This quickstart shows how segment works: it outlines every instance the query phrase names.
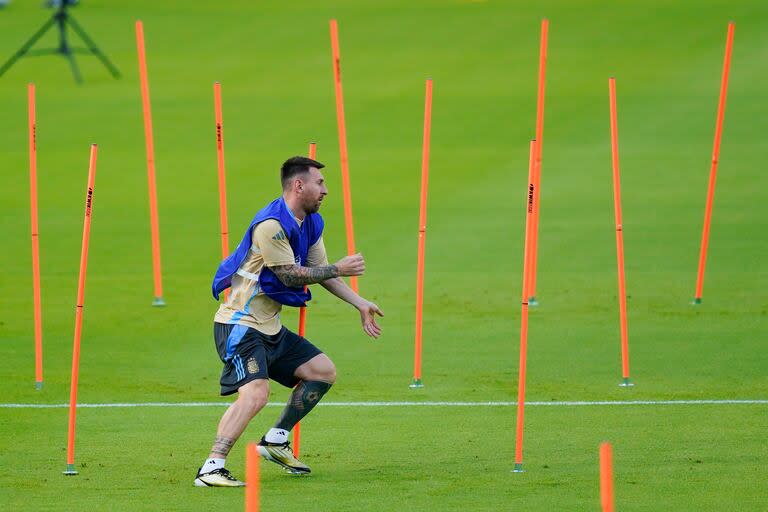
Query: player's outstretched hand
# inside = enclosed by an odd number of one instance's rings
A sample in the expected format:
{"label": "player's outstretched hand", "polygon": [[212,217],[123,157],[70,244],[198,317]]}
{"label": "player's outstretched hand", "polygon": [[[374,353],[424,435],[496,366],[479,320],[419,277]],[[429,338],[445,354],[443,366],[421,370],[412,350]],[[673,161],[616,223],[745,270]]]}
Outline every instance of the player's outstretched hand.
{"label": "player's outstretched hand", "polygon": [[365,333],[374,338],[378,338],[381,334],[382,331],[380,326],[376,323],[375,316],[377,315],[383,317],[384,315],[380,308],[375,304],[366,300],[362,305],[358,307],[361,317],[362,326]]}
{"label": "player's outstretched hand", "polygon": [[358,276],[363,274],[365,270],[365,264],[363,256],[359,253],[353,255],[344,257],[337,262],[335,264],[340,276]]}

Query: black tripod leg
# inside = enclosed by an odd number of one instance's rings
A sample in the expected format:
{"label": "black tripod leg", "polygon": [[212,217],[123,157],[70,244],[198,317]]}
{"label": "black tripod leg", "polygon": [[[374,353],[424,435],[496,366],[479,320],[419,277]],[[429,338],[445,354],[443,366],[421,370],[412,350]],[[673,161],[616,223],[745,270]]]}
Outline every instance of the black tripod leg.
{"label": "black tripod leg", "polygon": [[70,64],[75,81],[79,84],[83,83],[81,74],[77,65],[74,55],[71,51],[67,51],[64,55],[68,60]]}
{"label": "black tripod leg", "polygon": [[55,17],[51,17],[15,54],[6,62],[0,68],[0,76],[2,76],[18,59],[22,57],[53,24],[56,20]]}
{"label": "black tripod leg", "polygon": [[94,42],[85,32],[70,14],[67,18],[73,29],[81,38],[86,44],[91,52],[96,55],[115,78],[120,78],[120,72],[111,62],[99,49]]}

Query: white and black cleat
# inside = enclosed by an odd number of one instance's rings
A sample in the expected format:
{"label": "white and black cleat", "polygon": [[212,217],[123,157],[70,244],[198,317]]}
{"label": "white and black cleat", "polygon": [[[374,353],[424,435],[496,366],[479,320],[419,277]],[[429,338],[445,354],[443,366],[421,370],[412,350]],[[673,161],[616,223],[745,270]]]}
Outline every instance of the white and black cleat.
{"label": "white and black cleat", "polygon": [[194,481],[194,485],[198,487],[241,487],[245,486],[245,483],[237,479],[225,468],[218,468],[206,473],[200,473],[201,467]]}
{"label": "white and black cleat", "polygon": [[293,475],[305,475],[310,473],[311,469],[305,464],[296,458],[290,446],[290,442],[280,443],[268,443],[262,438],[261,442],[258,444],[257,448],[260,455],[267,460],[276,463],[289,473]]}

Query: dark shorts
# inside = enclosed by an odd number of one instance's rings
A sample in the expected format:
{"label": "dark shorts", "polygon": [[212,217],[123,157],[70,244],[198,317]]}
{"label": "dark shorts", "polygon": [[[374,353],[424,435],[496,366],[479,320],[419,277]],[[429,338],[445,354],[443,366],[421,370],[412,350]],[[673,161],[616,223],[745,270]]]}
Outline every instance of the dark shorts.
{"label": "dark shorts", "polygon": [[295,370],[301,365],[323,352],[306,339],[283,327],[276,335],[268,335],[252,328],[236,324],[224,324],[214,322],[214,337],[217,351],[224,365],[220,381],[222,396],[233,394],[244,384],[257,379],[271,379],[287,387],[294,387],[300,380],[294,376]]}

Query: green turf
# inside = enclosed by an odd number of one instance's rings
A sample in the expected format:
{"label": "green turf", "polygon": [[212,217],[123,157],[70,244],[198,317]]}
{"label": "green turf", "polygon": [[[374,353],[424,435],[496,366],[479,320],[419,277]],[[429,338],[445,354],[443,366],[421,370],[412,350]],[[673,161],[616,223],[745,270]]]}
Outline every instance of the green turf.
{"label": "green turf", "polygon": [[[255,211],[278,194],[277,167],[315,140],[332,194],[323,207],[330,256],[342,256],[345,243],[327,19],[339,20],[357,245],[369,263],[360,290],[385,310],[382,340],[370,343],[359,330],[356,313],[318,289],[309,314],[308,333],[337,363],[340,379],[328,398],[333,401],[404,400],[515,400],[517,391],[521,270],[528,140],[533,136],[540,19],[550,18],[537,309],[531,309],[527,397],[536,401],[709,398],[768,398],[768,357],[763,343],[768,324],[766,211],[768,103],[765,99],[768,7],[762,2],[482,2],[91,2],[71,11],[125,75],[115,82],[93,57],[78,57],[87,84],[75,86],[63,58],[24,58],[0,80],[0,199],[2,319],[0,323],[2,403],[66,403],[89,143],[100,144],[88,273],[79,396],[81,402],[216,401],[219,365],[212,347],[210,279],[220,256],[212,82],[222,81],[230,227],[234,243]],[[759,509],[765,500],[767,407],[755,405],[527,409],[525,474],[513,476],[514,408],[322,408],[306,421],[307,458],[316,474],[299,482],[264,466],[264,509],[353,510],[503,510],[597,510],[597,444],[606,438],[615,444],[617,508],[627,510]],[[240,507],[243,493],[190,488],[192,473],[206,455],[220,409],[84,409],[78,417],[78,477],[65,479],[66,409],[0,409],[0,505],[7,509],[200,510],[209,505]],[[40,234],[46,387],[37,393],[34,384],[25,97],[28,80],[37,83]],[[414,292],[424,80],[434,78],[433,128],[425,288],[424,389],[411,391]],[[146,170],[133,22],[144,20],[152,97],[166,308],[153,308]],[[617,79],[631,360],[634,389],[621,389],[607,83],[609,75]],[[691,307],[727,21],[737,24],[703,305]],[[38,3],[17,1],[0,12],[0,60],[15,50],[49,15]],[[256,439],[279,411],[269,408],[247,432]],[[238,445],[229,465],[242,476],[243,446]],[[273,402],[283,401],[287,392],[274,386]],[[295,326],[296,314],[285,312],[285,324]]]}
{"label": "green turf", "polygon": [[[304,422],[303,457],[315,473],[308,477],[291,477],[272,464],[262,463],[263,509],[342,510],[499,510],[505,507],[538,510],[597,510],[598,483],[597,444],[606,437],[614,439],[617,510],[728,510],[738,496],[740,508],[758,510],[765,502],[756,486],[765,473],[763,461],[768,454],[760,429],[766,427],[765,410],[749,406],[665,406],[654,414],[654,409],[624,407],[571,409],[561,408],[530,408],[526,473],[511,474],[508,453],[514,440],[507,426],[513,408],[464,409],[406,408],[373,409],[367,416],[352,408],[320,408]],[[122,510],[199,510],[238,507],[243,493],[229,489],[201,489],[190,486],[190,470],[200,464],[198,453],[189,446],[208,444],[209,434],[190,426],[215,423],[222,408],[180,409],[81,410],[80,418],[81,454],[77,477],[62,477],[64,449],[52,446],[37,430],[56,431],[66,424],[66,410],[26,412],[15,425],[25,430],[5,453],[11,459],[22,458],[35,467],[34,474],[17,479],[10,500],[11,509],[22,508],[33,494],[44,510],[61,503],[62,493],[70,507],[112,510],[119,503]],[[245,435],[259,436],[277,410],[269,407],[266,417],[258,417]],[[489,439],[473,439],[466,434],[475,430],[478,422],[486,426]],[[243,467],[243,454],[238,450],[228,459],[233,467]],[[424,437],[407,433],[414,425],[425,425]]]}

